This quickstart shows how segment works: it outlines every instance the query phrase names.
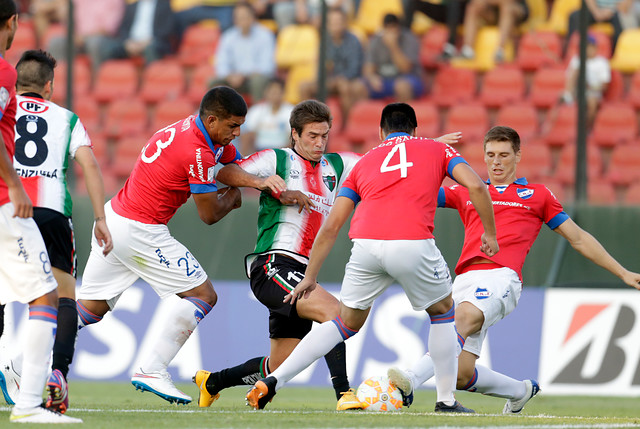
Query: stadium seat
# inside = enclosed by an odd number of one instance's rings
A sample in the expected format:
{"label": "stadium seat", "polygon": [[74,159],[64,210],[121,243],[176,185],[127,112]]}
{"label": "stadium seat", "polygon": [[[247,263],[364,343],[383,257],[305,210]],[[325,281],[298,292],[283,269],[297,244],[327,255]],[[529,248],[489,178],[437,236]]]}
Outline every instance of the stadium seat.
{"label": "stadium seat", "polygon": [[621,34],[616,45],[615,50],[611,59],[611,68],[628,74],[632,73],[640,69],[640,49],[637,48],[640,46],[640,29],[635,28],[624,30]]}
{"label": "stadium seat", "polygon": [[640,181],[631,185],[627,190],[624,199],[624,203],[631,205],[640,205]]}
{"label": "stadium seat", "polygon": [[443,133],[449,133],[458,131],[462,132],[462,136],[461,143],[466,145],[470,144],[474,145],[482,142],[484,135],[489,127],[489,119],[487,110],[483,105],[476,102],[472,102],[464,104],[457,104],[451,107],[446,118]]}
{"label": "stadium seat", "polygon": [[379,140],[379,130],[380,116],[383,109],[386,104],[382,101],[374,100],[363,100],[353,105],[350,112],[345,131],[345,135],[353,145],[363,144],[368,140]]}
{"label": "stadium seat", "polygon": [[462,156],[476,173],[484,180],[488,180],[488,171],[487,166],[484,160],[484,152],[481,144],[469,144],[467,145],[456,145],[455,148],[459,151]]}
{"label": "stadium seat", "polygon": [[534,73],[530,92],[529,99],[536,108],[543,109],[548,109],[557,103],[564,90],[566,81],[566,71],[562,68],[541,68]]}
{"label": "stadium seat", "polygon": [[196,67],[188,80],[189,84],[186,94],[186,97],[194,103],[199,103],[209,88],[209,84],[213,79],[215,75],[215,71],[212,65],[208,64],[201,64]]}
{"label": "stadium seat", "polygon": [[147,130],[147,125],[148,121],[147,114],[147,109],[144,103],[138,98],[128,98],[114,101],[107,106],[104,121],[104,132],[107,137],[117,139],[126,137],[130,135],[139,134]]}
{"label": "stadium seat", "polygon": [[597,180],[589,181],[587,185],[587,199],[590,204],[597,205],[614,205],[617,201],[616,192],[614,187],[609,183]]}
{"label": "stadium seat", "polygon": [[156,105],[149,131],[149,136],[158,130],[196,113],[197,110],[195,105],[189,100],[185,98],[180,98],[175,100],[163,100]]}
{"label": "stadium seat", "polygon": [[618,145],[613,150],[608,168],[607,181],[615,185],[628,186],[636,182],[640,181],[640,141],[634,144]]}
{"label": "stadium seat", "polygon": [[[85,97],[90,93],[92,75],[90,67],[87,61],[78,58],[74,61],[73,78],[73,99],[76,100],[80,97]],[[55,70],[53,92],[51,100],[56,103],[64,106],[66,104],[67,80],[67,63],[62,61],[57,63]]]}
{"label": "stadium seat", "polygon": [[526,177],[531,182],[544,181],[551,174],[552,168],[552,156],[551,151],[547,145],[541,144],[528,144],[524,141],[521,149],[522,155],[521,160],[517,166],[517,173],[518,177]]}
{"label": "stadium seat", "polygon": [[32,20],[28,20],[19,19],[18,26],[12,44],[11,49],[7,50],[5,58],[9,63],[15,66],[24,52],[24,51],[38,48],[37,47],[37,42]]}
{"label": "stadium seat", "polygon": [[277,36],[275,59],[277,67],[281,69],[287,69],[298,64],[316,63],[319,46],[319,37],[317,29],[311,25],[290,25],[280,30]]}
{"label": "stadium seat", "polygon": [[442,52],[444,44],[448,41],[448,28],[444,25],[438,24],[433,26],[421,37],[420,56],[420,64],[426,68],[435,68],[439,66],[439,62],[438,59]]}
{"label": "stadium seat", "polygon": [[101,126],[100,109],[98,103],[92,98],[88,96],[76,97],[73,103],[72,109],[78,117],[87,130],[90,136],[93,137],[93,135],[101,130]]}
{"label": "stadium seat", "polygon": [[129,176],[142,149],[147,142],[149,136],[145,136],[144,134],[135,134],[123,138],[119,140],[115,150],[114,157],[111,170],[116,177],[121,178],[125,178]]}
{"label": "stadium seat", "polygon": [[103,133],[99,132],[95,132],[89,135],[92,143],[92,148],[94,155],[100,166],[103,169],[108,167],[110,163],[110,156],[107,139]]}
{"label": "stadium seat", "polygon": [[[601,32],[591,31],[588,33],[596,38],[596,44],[598,48],[598,54],[610,60],[612,54],[611,49],[611,37]],[[573,57],[575,55],[579,55],[579,33],[577,32],[571,36],[564,59],[565,66],[567,65]]]}
{"label": "stadium seat", "polygon": [[177,55],[180,63],[186,67],[195,67],[202,64],[207,64],[212,65],[212,59],[215,54],[220,36],[220,31],[218,27],[203,23],[198,23],[190,26],[185,30]]}
{"label": "stadium seat", "polygon": [[302,100],[302,97],[300,93],[300,86],[302,82],[314,81],[317,73],[317,66],[315,62],[311,62],[309,63],[293,65],[288,72],[285,84],[285,92],[284,96],[285,100],[292,104],[296,104]]}
{"label": "stadium seat", "polygon": [[508,126],[515,129],[518,133],[522,141],[527,142],[537,137],[539,131],[537,111],[533,105],[529,103],[524,102],[515,104],[506,104],[499,109],[496,118],[495,125]]}
{"label": "stadium seat", "polygon": [[[498,47],[499,39],[499,32],[497,27],[493,26],[484,26],[479,29],[474,47],[475,55],[474,59],[455,58],[451,60],[451,64],[457,67],[470,68],[480,71],[485,71],[493,69],[496,65],[495,60],[495,54]],[[505,47],[505,55],[504,59],[506,63],[512,62],[514,57],[514,48],[513,43],[509,40]]]}
{"label": "stadium seat", "polygon": [[518,54],[516,60],[516,65],[521,69],[525,71],[535,71],[542,67],[555,65],[561,62],[562,58],[562,44],[560,38],[556,33],[549,31],[535,31],[525,33],[520,40],[518,47]]}
{"label": "stadium seat", "polygon": [[545,143],[552,146],[562,146],[575,143],[576,139],[577,109],[575,104],[561,104],[549,111],[543,128],[549,131],[542,137]]}
{"label": "stadium seat", "polygon": [[438,110],[435,104],[430,101],[422,99],[423,100],[417,100],[411,103],[416,113],[417,125],[417,137],[437,138],[439,136],[440,126],[440,120]]}
{"label": "stadium seat", "polygon": [[561,35],[566,35],[568,31],[569,16],[573,12],[580,8],[581,0],[554,0],[551,9],[549,19],[545,24],[541,25],[539,29],[547,29],[555,32]]}
{"label": "stadium seat", "polygon": [[142,84],[139,94],[143,101],[147,103],[154,104],[162,100],[170,100],[178,98],[184,93],[185,89],[186,80],[184,71],[182,67],[176,60],[165,59],[150,63],[144,70],[142,76]]}
{"label": "stadium seat", "polygon": [[611,70],[611,80],[603,96],[604,101],[608,102],[608,103],[621,101],[624,95],[625,90],[624,85],[624,78],[621,72],[617,70]]}
{"label": "stadium seat", "polygon": [[94,89],[94,97],[98,102],[107,103],[119,99],[125,99],[131,97],[136,93],[138,86],[138,71],[133,61],[129,60],[109,60],[102,64],[97,73]]}
{"label": "stadium seat", "polygon": [[371,34],[379,30],[382,26],[384,16],[389,13],[392,13],[400,17],[404,16],[403,9],[403,5],[401,0],[387,0],[383,1],[377,0],[361,0],[360,3],[355,20],[355,25],[363,29],[367,34]]}
{"label": "stadium seat", "polygon": [[[557,180],[565,185],[572,185],[575,183],[576,153],[576,144],[571,144],[565,146],[562,150],[553,175]],[[587,145],[587,176],[590,181],[593,181],[599,179],[602,173],[602,160],[598,148],[591,145]]]}
{"label": "stadium seat", "polygon": [[477,81],[475,71],[471,69],[459,68],[448,66],[444,66],[437,71],[435,76],[430,98],[435,104],[441,107],[448,107],[460,102],[466,102],[473,99],[477,90]]}
{"label": "stadium seat", "polygon": [[629,143],[635,139],[638,133],[638,126],[635,112],[632,106],[626,103],[604,103],[600,108],[596,115],[591,135],[594,143],[599,146],[615,146],[619,144]]}
{"label": "stadium seat", "polygon": [[525,81],[523,72],[517,68],[506,66],[500,66],[486,72],[482,80],[479,99],[486,107],[492,108],[496,108],[509,103],[513,103],[522,100],[525,94]]}
{"label": "stadium seat", "polygon": [[631,79],[630,86],[627,95],[627,100],[636,110],[640,110],[640,69],[633,74]]}
{"label": "stadium seat", "polygon": [[343,128],[344,120],[342,114],[339,97],[335,96],[327,98],[326,103],[330,110],[332,116],[332,120],[331,135],[335,133],[341,133]]}

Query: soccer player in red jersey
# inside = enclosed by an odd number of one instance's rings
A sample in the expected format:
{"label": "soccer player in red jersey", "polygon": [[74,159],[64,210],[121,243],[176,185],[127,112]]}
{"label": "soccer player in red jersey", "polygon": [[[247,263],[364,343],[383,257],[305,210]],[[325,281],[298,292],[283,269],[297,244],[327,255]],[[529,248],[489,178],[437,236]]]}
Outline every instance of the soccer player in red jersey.
{"label": "soccer player in red jersey", "polygon": [[[550,190],[543,185],[528,183],[525,178],[517,178],[516,168],[521,156],[519,135],[513,128],[498,126],[489,130],[484,139],[484,153],[489,175],[488,188],[493,202],[500,252],[496,255],[486,255],[478,251],[482,230],[480,219],[471,205],[468,190],[458,185],[439,189],[438,206],[457,209],[465,227],[465,238],[461,255],[455,270],[457,276],[453,284],[453,297],[456,304],[456,326],[459,334],[465,341],[459,359],[457,388],[508,399],[503,413],[519,413],[527,402],[541,390],[536,380],[519,381],[480,365],[476,365],[488,328],[507,316],[517,305],[522,289],[521,272],[524,261],[543,223],[566,239],[582,255],[616,275],[628,285],[640,290],[640,274],[628,271],[615,260],[592,235],[585,231],[571,220]],[[407,371],[391,368],[388,373],[391,381],[407,394],[433,376],[433,362],[429,356],[424,356],[414,367]]]}
{"label": "soccer player in red jersey", "polygon": [[[226,164],[241,159],[231,141],[238,136],[247,111],[246,103],[234,89],[221,86],[209,90],[202,99],[198,114],[169,125],[156,132],[142,150],[130,176],[118,194],[105,205],[106,221],[113,238],[114,247],[110,254],[104,255],[94,236],[91,251],[78,294],[77,309],[81,326],[98,322],[115,304],[123,292],[140,277],[148,283],[161,298],[176,294],[180,299],[165,315],[164,324],[158,327],[160,335],[132,378],[132,384],[143,391],[150,391],[170,402],[189,403],[192,399],[173,385],[167,367],[202,319],[207,315],[217,301],[217,295],[207,275],[194,255],[170,234],[167,223],[192,194],[201,220],[207,224],[215,223],[241,204],[240,190],[233,187],[218,190],[214,177],[214,167],[219,162]],[[270,176],[254,184],[256,188],[280,192],[287,188],[281,178]]]}
{"label": "soccer player in red jersey", "polygon": [[340,316],[322,324],[305,336],[289,357],[271,375],[257,382],[247,395],[248,403],[255,408],[263,408],[284,384],[337,344],[355,335],[364,323],[375,299],[395,281],[401,284],[415,311],[426,310],[431,320],[428,346],[437,368],[437,400],[435,410],[439,412],[474,412],[457,402],[454,396],[457,368],[456,350],[457,340],[454,323],[454,311],[449,270],[436,245],[432,234],[438,191],[447,174],[469,189],[474,206],[478,210],[485,231],[478,245],[490,257],[499,251],[489,194],[483,182],[453,148],[438,141],[415,137],[417,124],[414,108],[404,103],[392,103],[383,108],[380,125],[381,144],[364,155],[354,168],[342,187],[334,204],[313,245],[304,279],[283,300],[291,303],[313,293],[320,268],[336,239],[339,231],[355,208],[349,235],[354,243],[350,260],[346,267],[340,295]]}

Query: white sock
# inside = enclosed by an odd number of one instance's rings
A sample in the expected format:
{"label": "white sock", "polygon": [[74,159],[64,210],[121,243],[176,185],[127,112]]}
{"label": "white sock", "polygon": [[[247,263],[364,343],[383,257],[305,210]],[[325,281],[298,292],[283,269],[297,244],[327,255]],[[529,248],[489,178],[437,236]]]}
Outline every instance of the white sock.
{"label": "white sock", "polygon": [[434,368],[433,361],[429,353],[426,353],[423,357],[412,366],[407,372],[412,379],[414,389],[416,389],[428,380],[432,378],[435,374]]}
{"label": "white sock", "polygon": [[171,361],[176,355],[198,325],[199,321],[208,314],[212,306],[202,300],[192,297],[188,297],[179,300],[167,313],[164,326],[161,327],[160,335],[142,363],[140,368],[145,372],[158,372],[166,369]]}
{"label": "white sock", "polygon": [[496,397],[512,399],[520,399],[526,394],[526,387],[523,381],[516,380],[503,374],[499,373],[481,365],[476,365],[477,379],[475,383],[471,386],[479,393]]}
{"label": "white sock", "polygon": [[428,345],[430,355],[433,361],[436,382],[437,402],[443,402],[448,405],[453,405],[455,401],[454,392],[456,387],[458,363],[457,354],[457,335],[453,321],[446,323],[434,323],[434,317],[431,317],[432,321],[429,334]]}
{"label": "white sock", "polygon": [[26,323],[26,333],[23,345],[22,369],[20,390],[15,407],[21,409],[35,408],[41,405],[43,392],[50,366],[50,359],[55,337],[55,333],[57,325],[57,308],[45,305],[30,305],[29,310],[29,319]]}
{"label": "white sock", "polygon": [[[289,356],[271,375],[277,379],[276,392],[286,383],[318,359],[326,354],[338,344],[345,340],[338,327],[335,321],[329,321],[321,324],[313,329],[306,335]],[[354,330],[352,335],[348,335],[347,338],[355,334]]]}

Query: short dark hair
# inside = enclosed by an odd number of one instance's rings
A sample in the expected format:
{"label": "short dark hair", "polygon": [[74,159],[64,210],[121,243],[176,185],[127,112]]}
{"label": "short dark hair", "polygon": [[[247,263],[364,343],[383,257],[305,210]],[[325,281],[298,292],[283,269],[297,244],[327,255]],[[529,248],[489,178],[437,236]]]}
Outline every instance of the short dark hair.
{"label": "short dark hair", "polygon": [[411,134],[417,127],[417,119],[414,109],[409,105],[405,103],[390,103],[384,107],[381,115],[380,126],[386,136],[387,135],[394,132],[403,132]]}
{"label": "short dark hair", "polygon": [[0,0],[0,25],[4,25],[11,17],[17,14],[17,6],[13,0]]}
{"label": "short dark hair", "polygon": [[[306,100],[297,104],[292,111],[290,115],[290,126],[292,131],[295,129],[298,135],[302,134],[304,126],[310,123],[316,123],[327,122],[330,128],[332,125],[332,117],[329,107],[325,104],[316,100]],[[293,144],[293,138],[291,142]]]}
{"label": "short dark hair", "polygon": [[389,25],[393,25],[395,26],[400,25],[400,20],[398,16],[394,14],[390,13],[389,13],[384,16],[383,21],[383,26],[385,27]]}
{"label": "short dark hair", "polygon": [[519,134],[512,128],[505,126],[495,126],[486,133],[484,138],[483,145],[483,149],[486,149],[486,144],[491,141],[500,142],[510,142],[515,154],[520,151],[521,142]]}
{"label": "short dark hair", "polygon": [[226,119],[231,116],[246,116],[247,110],[247,104],[241,95],[235,90],[227,86],[218,86],[209,90],[202,99],[199,110],[199,116],[203,121],[207,116],[212,115],[220,119]]}
{"label": "short dark hair", "polygon": [[43,88],[48,81],[53,81],[54,77],[54,70],[57,64],[55,58],[45,51],[39,49],[37,50],[28,50],[23,53],[16,66],[17,74],[17,88],[26,88],[39,89]]}

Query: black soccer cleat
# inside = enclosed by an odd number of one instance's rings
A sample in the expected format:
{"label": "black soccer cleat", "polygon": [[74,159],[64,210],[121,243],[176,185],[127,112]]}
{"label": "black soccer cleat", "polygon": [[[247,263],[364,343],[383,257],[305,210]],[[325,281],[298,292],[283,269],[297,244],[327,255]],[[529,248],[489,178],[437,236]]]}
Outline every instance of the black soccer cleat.
{"label": "black soccer cleat", "polygon": [[447,405],[443,402],[436,402],[435,408],[434,412],[449,413],[475,413],[474,409],[465,408],[461,403],[456,400],[453,405]]}

